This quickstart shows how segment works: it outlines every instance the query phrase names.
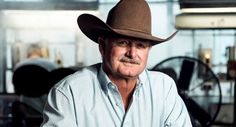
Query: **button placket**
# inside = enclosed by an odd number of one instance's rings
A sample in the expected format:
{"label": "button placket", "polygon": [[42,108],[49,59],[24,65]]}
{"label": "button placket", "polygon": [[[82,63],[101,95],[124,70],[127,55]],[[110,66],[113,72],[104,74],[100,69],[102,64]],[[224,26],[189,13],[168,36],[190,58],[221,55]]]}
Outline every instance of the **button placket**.
{"label": "button placket", "polygon": [[120,95],[119,95],[118,91],[114,90],[115,97],[116,105],[120,108],[122,105],[122,103],[120,99]]}
{"label": "button placket", "polygon": [[112,102],[112,104],[116,111],[115,111],[120,118],[121,119],[123,118],[125,111],[124,113],[123,103],[120,95],[117,88],[114,84],[109,84],[110,95]]}

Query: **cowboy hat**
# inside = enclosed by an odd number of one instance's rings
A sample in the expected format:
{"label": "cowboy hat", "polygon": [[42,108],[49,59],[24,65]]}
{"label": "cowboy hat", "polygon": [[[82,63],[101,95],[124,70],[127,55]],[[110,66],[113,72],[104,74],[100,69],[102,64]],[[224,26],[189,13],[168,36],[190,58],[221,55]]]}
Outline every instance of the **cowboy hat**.
{"label": "cowboy hat", "polygon": [[161,43],[171,39],[177,32],[178,31],[175,32],[169,37],[165,39],[153,36],[151,33],[151,12],[149,7],[146,1],[144,0],[121,0],[109,11],[106,23],[94,16],[89,14],[83,14],[78,17],[77,22],[81,30],[86,36],[92,40],[97,43],[99,35],[100,36],[110,34],[118,35],[137,38],[140,39],[148,40],[153,45]]}

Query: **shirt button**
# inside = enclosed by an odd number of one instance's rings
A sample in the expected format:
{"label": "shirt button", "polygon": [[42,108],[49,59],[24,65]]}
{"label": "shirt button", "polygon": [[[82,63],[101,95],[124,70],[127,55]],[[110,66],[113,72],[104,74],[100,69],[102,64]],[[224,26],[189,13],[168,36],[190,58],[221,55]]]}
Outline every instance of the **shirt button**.
{"label": "shirt button", "polygon": [[116,89],[116,88],[113,84],[112,87],[111,85],[112,89]]}
{"label": "shirt button", "polygon": [[167,123],[165,123],[165,127],[171,127],[171,123],[169,122]]}
{"label": "shirt button", "polygon": [[118,103],[116,103],[116,106],[120,106],[120,104]]}

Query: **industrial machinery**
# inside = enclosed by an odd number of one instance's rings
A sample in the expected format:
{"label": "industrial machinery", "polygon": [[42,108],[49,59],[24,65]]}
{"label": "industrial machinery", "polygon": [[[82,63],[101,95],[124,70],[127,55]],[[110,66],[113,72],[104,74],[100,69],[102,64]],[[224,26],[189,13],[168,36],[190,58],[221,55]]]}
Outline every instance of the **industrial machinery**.
{"label": "industrial machinery", "polygon": [[176,83],[179,94],[185,103],[190,115],[194,127],[207,127],[213,124],[219,112],[221,106],[222,96],[221,89],[218,78],[207,64],[200,60],[195,58],[184,56],[176,56],[164,60],[154,66],[151,70],[156,71],[160,71],[165,73],[174,79]]}

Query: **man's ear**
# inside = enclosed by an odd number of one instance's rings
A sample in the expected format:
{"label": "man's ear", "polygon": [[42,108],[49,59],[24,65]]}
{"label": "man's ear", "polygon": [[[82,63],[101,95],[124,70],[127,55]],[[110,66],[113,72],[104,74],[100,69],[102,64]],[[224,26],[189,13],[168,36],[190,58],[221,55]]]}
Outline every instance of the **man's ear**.
{"label": "man's ear", "polygon": [[98,42],[100,54],[103,56],[105,51],[105,39],[102,37],[98,37]]}

